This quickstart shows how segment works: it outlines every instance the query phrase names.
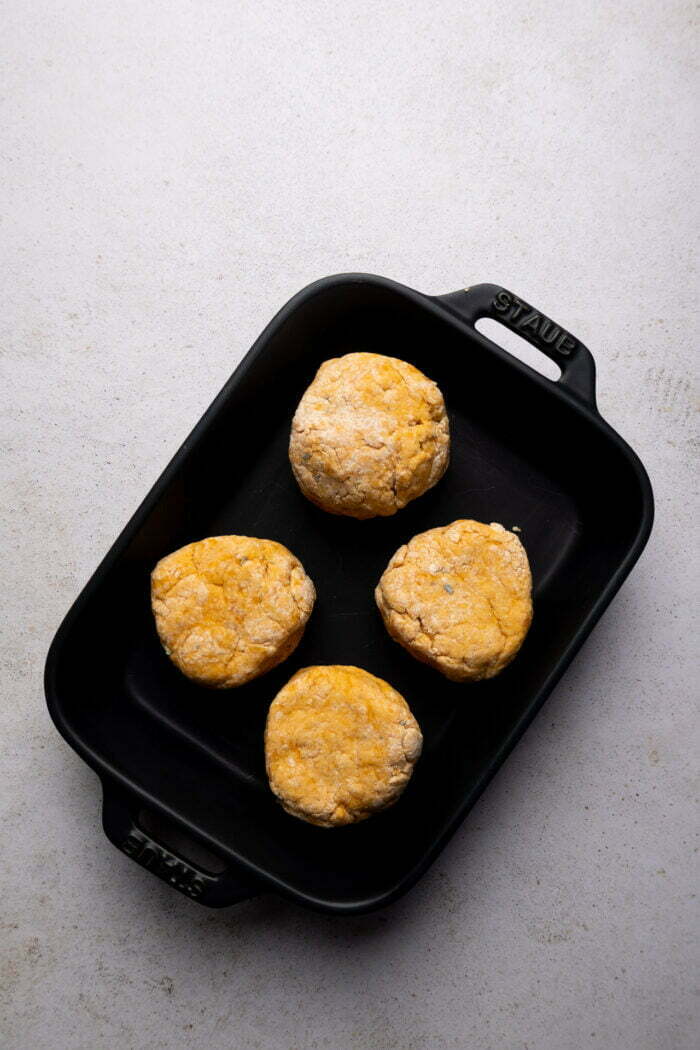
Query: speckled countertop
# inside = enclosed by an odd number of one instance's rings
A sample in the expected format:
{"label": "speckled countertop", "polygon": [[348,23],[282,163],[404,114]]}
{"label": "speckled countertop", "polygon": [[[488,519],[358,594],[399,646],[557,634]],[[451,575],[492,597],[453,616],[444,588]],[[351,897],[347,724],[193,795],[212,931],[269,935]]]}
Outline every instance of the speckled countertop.
{"label": "speckled countertop", "polygon": [[[693,827],[695,823],[693,656],[699,630],[690,605],[697,588],[691,380],[697,345],[693,94],[695,5],[686,3],[513,0],[509,4],[321,2],[17,2],[3,4],[1,373],[2,521],[0,1044],[9,1050],[161,1048],[299,1050],[580,1050],[686,1050],[697,1024]],[[436,864],[410,895],[385,913],[344,921],[310,914],[269,896],[217,914],[176,894],[109,846],[100,829],[98,781],[56,733],[45,712],[41,676],[46,649],[61,617],[138,502],[269,317],[293,292],[316,277],[342,270],[372,270],[435,294],[484,280],[500,281],[556,318],[589,345],[598,360],[600,410],[642,456],[655,486],[658,521],[643,558],[532,728]]]}

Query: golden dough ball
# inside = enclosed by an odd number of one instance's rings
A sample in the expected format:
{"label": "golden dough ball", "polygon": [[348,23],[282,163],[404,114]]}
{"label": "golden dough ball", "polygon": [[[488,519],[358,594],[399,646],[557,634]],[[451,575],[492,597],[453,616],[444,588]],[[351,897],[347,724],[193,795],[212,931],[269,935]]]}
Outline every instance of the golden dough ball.
{"label": "golden dough ball", "polygon": [[436,668],[449,678],[458,681],[487,679],[496,675],[512,660],[522,645],[532,620],[531,575],[527,554],[518,537],[498,523],[485,524],[470,520],[458,520],[447,526],[432,529],[414,537],[391,558],[374,594],[389,633],[416,658]]}
{"label": "golden dough ball", "polygon": [[239,536],[218,536],[192,543],[163,558],[156,566],[151,576],[151,600],[159,637],[168,656],[186,676],[203,685],[215,688],[229,688],[241,685],[271,669],[288,657],[300,641],[315,601],[315,590],[301,563],[286,547],[276,541]]}
{"label": "golden dough ball", "polygon": [[391,515],[435,485],[443,475],[449,462],[449,425],[443,397],[437,385],[416,368],[405,361],[373,353],[353,353],[324,362],[301,399],[292,422],[289,452],[292,469],[304,496],[326,511],[361,519]]}
{"label": "golden dough ball", "polygon": [[315,825],[330,827],[358,822],[396,802],[407,784],[422,748],[422,733],[404,698],[386,682],[355,666],[312,666],[298,671],[275,697],[268,714],[265,735],[266,768],[272,790],[288,813]]}

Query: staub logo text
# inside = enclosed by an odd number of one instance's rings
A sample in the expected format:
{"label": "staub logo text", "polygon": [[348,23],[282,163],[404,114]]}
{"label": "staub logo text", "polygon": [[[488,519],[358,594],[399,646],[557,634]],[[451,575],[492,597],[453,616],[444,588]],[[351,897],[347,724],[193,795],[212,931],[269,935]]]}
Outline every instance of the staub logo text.
{"label": "staub logo text", "polygon": [[500,290],[493,299],[491,305],[503,322],[514,330],[522,332],[548,351],[555,350],[563,356],[570,356],[578,345],[577,340],[544,315],[535,310],[531,306],[505,290]]}
{"label": "staub logo text", "polygon": [[153,841],[139,830],[132,828],[121,847],[124,852],[148,869],[156,874],[193,899],[200,897],[205,887],[205,883],[200,873]]}

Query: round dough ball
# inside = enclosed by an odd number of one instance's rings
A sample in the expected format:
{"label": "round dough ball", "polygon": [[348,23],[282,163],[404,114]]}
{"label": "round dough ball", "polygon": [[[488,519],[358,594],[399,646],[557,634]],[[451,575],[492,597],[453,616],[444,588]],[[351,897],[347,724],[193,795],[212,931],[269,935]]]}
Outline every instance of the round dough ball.
{"label": "round dough ball", "polygon": [[527,555],[518,537],[498,523],[485,524],[470,520],[458,520],[447,526],[432,529],[414,537],[393,555],[376,589],[375,597],[389,633],[415,657],[439,670],[448,678],[459,681],[488,679],[499,673],[518,652],[532,621],[531,576]]}
{"label": "round dough ball", "polygon": [[405,788],[422,748],[422,733],[404,698],[386,682],[355,666],[310,666],[296,673],[275,698],[269,710],[265,733],[266,768],[272,790],[288,813],[319,826],[330,827],[358,822],[394,803]]}
{"label": "round dough ball", "polygon": [[352,353],[324,362],[299,403],[292,424],[289,452],[292,469],[303,494],[324,510],[361,519],[391,515],[436,484],[446,470],[449,458],[449,424],[442,395],[437,385],[408,362],[374,353]]}
{"label": "round dough ball", "polygon": [[151,576],[151,600],[158,633],[166,653],[185,675],[203,685],[219,689],[238,686],[270,670],[289,656],[300,641],[314,604],[315,590],[301,563],[286,547],[276,541],[238,536],[219,536],[192,543],[159,560]]}

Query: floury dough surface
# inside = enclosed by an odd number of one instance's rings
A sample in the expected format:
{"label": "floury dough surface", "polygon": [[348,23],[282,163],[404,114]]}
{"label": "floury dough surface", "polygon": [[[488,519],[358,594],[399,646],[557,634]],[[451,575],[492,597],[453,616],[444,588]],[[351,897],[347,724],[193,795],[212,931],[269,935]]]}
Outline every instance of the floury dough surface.
{"label": "floury dough surface", "polygon": [[422,748],[422,733],[404,698],[390,684],[358,667],[329,665],[303,668],[279,691],[269,710],[265,734],[266,766],[271,787],[288,813],[319,826],[331,827],[360,821],[396,802],[408,783]]}
{"label": "floury dough surface", "polygon": [[167,654],[184,674],[201,684],[217,688],[229,688],[241,685],[274,667],[288,657],[300,641],[315,600],[315,589],[299,560],[283,545],[271,540],[229,535],[204,539],[190,544],[161,559],[151,575],[151,597],[158,633]]}
{"label": "floury dough surface", "polygon": [[396,358],[372,353],[356,352],[324,362],[300,401],[292,422],[289,452],[293,472],[304,494],[321,508],[332,513],[362,518],[391,515],[437,483],[446,469],[449,458],[449,426],[443,397],[437,385],[411,364]]}
{"label": "floury dough surface", "polygon": [[446,526],[432,529],[414,537],[392,557],[376,589],[375,597],[389,633],[418,659],[431,665],[451,679],[461,681],[486,679],[495,676],[515,657],[532,621],[531,575],[526,552],[518,537],[498,523],[486,524],[469,520],[458,520]]}

